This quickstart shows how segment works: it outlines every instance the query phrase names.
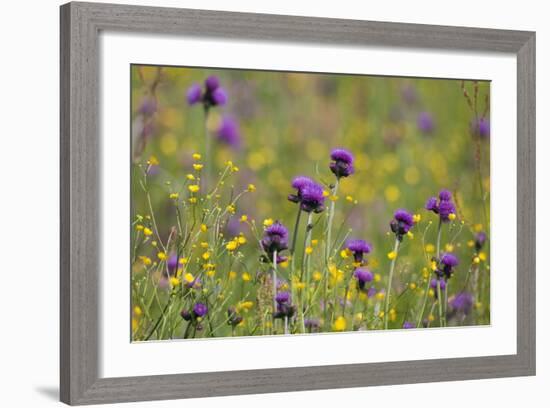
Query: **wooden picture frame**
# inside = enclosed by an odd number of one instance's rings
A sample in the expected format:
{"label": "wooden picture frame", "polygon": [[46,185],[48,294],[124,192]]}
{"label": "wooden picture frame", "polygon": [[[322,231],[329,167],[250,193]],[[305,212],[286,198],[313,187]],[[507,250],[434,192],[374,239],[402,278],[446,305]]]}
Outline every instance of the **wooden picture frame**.
{"label": "wooden picture frame", "polygon": [[[61,349],[61,401],[73,405],[293,391],[531,375],[535,373],[535,33],[531,32],[302,17],[87,3],[68,3],[61,7],[61,181],[61,237],[60,257],[61,261]],[[99,228],[100,162],[99,129],[99,33],[103,30],[205,37],[362,46],[369,45],[512,53],[517,56],[517,296],[517,351],[515,355],[307,367],[117,378],[99,378],[99,342],[99,280],[101,232]]]}

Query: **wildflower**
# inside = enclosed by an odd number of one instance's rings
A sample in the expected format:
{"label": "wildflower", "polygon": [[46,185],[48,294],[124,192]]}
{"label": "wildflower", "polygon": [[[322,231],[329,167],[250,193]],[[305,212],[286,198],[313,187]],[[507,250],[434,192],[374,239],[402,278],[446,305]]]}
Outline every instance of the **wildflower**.
{"label": "wildflower", "polygon": [[322,275],[319,271],[315,271],[312,276],[313,280],[317,282],[321,280],[322,279]]}
{"label": "wildflower", "polygon": [[181,283],[180,279],[179,279],[176,277],[171,277],[170,279],[170,283],[173,287],[177,286]]}
{"label": "wildflower", "polygon": [[207,110],[211,107],[224,105],[227,101],[227,95],[224,89],[220,86],[219,79],[215,76],[209,76],[204,83],[204,89],[202,89],[200,85],[196,84],[191,85],[187,92],[187,102],[192,105],[202,102],[204,109]]}
{"label": "wildflower", "polygon": [[395,259],[397,257],[397,253],[394,251],[390,251],[387,255],[388,259],[391,260]]}
{"label": "wildflower", "polygon": [[252,278],[250,274],[246,272],[245,272],[243,273],[242,273],[241,277],[244,282],[248,282],[252,280]]}
{"label": "wildflower", "polygon": [[[288,200],[295,203],[300,203],[301,199],[302,190],[307,186],[316,183],[308,177],[304,176],[298,176],[293,179],[291,184],[292,188],[297,190],[296,194],[288,194]],[[327,192],[323,192],[323,196],[324,194]],[[327,194],[326,196],[328,196],[328,192]]]}
{"label": "wildflower", "polygon": [[471,130],[473,135],[481,138],[484,139],[488,138],[490,135],[490,123],[489,119],[485,118],[478,118],[477,121],[473,120],[471,124]]}
{"label": "wildflower", "polygon": [[210,252],[207,251],[203,253],[201,257],[205,260],[208,260],[210,257]]}
{"label": "wildflower", "polygon": [[241,136],[238,123],[233,117],[229,116],[224,116],[221,121],[220,125],[216,132],[217,137],[219,141],[231,147],[235,148],[239,148],[241,143]]}
{"label": "wildflower", "polygon": [[444,291],[446,287],[446,283],[445,280],[441,279],[435,279],[435,278],[430,281],[430,287],[435,295],[433,296],[437,298],[437,292],[438,282],[439,280],[440,290],[443,291]]}
{"label": "wildflower", "polygon": [[146,236],[150,236],[154,233],[153,232],[150,228],[144,227],[143,232],[144,235]]}
{"label": "wildflower", "polygon": [[302,188],[300,192],[301,196],[301,201],[300,208],[304,211],[309,213],[311,212],[320,213],[325,209],[324,204],[325,198],[323,194],[323,188],[319,185],[315,183],[306,185]]}
{"label": "wildflower", "polygon": [[336,331],[342,331],[346,330],[347,324],[345,317],[341,316],[339,316],[335,321],[333,325],[333,330]]}
{"label": "wildflower", "polygon": [[354,173],[354,168],[353,163],[354,159],[352,154],[347,150],[340,148],[332,150],[330,157],[332,161],[329,166],[333,174],[339,179],[342,177],[347,177]]}
{"label": "wildflower", "polygon": [[148,266],[152,264],[152,262],[150,258],[146,256],[139,256],[140,261],[145,265]]}
{"label": "wildflower", "polygon": [[267,227],[264,232],[264,235],[261,241],[262,248],[269,254],[272,255],[275,251],[279,252],[288,248],[288,230],[283,224],[277,221]]}
{"label": "wildflower", "polygon": [[187,174],[186,177],[189,181],[191,181],[195,180],[195,176],[192,174]]}
{"label": "wildflower", "polygon": [[152,155],[147,162],[148,165],[151,166],[158,166],[160,163],[156,156]]}
{"label": "wildflower", "polygon": [[288,317],[288,318],[293,316],[296,310],[295,306],[292,305],[291,301],[291,297],[289,292],[284,291],[282,292],[278,292],[275,297],[276,306],[276,310],[273,316],[275,318],[281,318]]}
{"label": "wildflower", "polygon": [[158,252],[157,255],[157,257],[161,260],[166,260],[167,256],[166,257],[166,253],[162,252]]}
{"label": "wildflower", "polygon": [[410,329],[415,328],[415,325],[412,323],[407,321],[406,320],[403,324],[402,328],[405,329]]}
{"label": "wildflower", "polygon": [[143,225],[139,224],[137,224],[135,228],[138,231],[143,231],[144,227]]}
{"label": "wildflower", "polygon": [[167,261],[167,267],[170,274],[174,275],[176,271],[176,269],[178,265],[177,256],[174,254],[169,257]]}
{"label": "wildflower", "polygon": [[434,121],[432,115],[428,112],[422,112],[418,115],[417,120],[417,126],[419,130],[425,133],[431,133],[434,129]]}
{"label": "wildflower", "polygon": [[239,221],[242,222],[247,222],[248,220],[248,216],[244,214],[242,215],[241,216]]}
{"label": "wildflower", "polygon": [[238,325],[243,321],[243,317],[237,314],[235,307],[230,306],[227,311],[228,317],[228,324],[234,327]]}
{"label": "wildflower", "polygon": [[201,164],[195,163],[194,165],[193,163],[193,168],[197,171],[199,171],[204,167],[203,164]]}
{"label": "wildflower", "polygon": [[313,253],[313,248],[310,246],[309,246],[305,248],[305,253],[309,255]]}
{"label": "wildflower", "polygon": [[170,200],[171,199],[177,200],[179,196],[179,194],[177,193],[171,193],[169,196]]}
{"label": "wildflower", "polygon": [[364,255],[369,254],[372,250],[372,245],[361,239],[351,239],[346,242],[346,249],[352,253],[354,257],[354,261],[362,264],[364,260]]}
{"label": "wildflower", "polygon": [[200,160],[201,160],[202,157],[201,154],[197,153],[193,153],[192,156],[193,159],[197,161]]}
{"label": "wildflower", "polygon": [[226,244],[226,248],[228,251],[232,251],[236,250],[238,246],[238,242],[237,242],[234,240]]}
{"label": "wildflower", "polygon": [[413,221],[415,224],[421,221],[421,215],[419,214],[414,214],[413,217]]}
{"label": "wildflower", "polygon": [[439,200],[435,197],[431,197],[426,201],[425,209],[439,215],[442,222],[448,222],[456,219],[456,210],[454,205],[452,201],[452,194],[447,190],[441,190],[439,194]]}
{"label": "wildflower", "polygon": [[200,229],[203,232],[207,232],[208,228],[205,224],[201,224]]}
{"label": "wildflower", "polygon": [[370,282],[374,279],[372,272],[365,268],[359,268],[357,269],[356,269],[353,275],[357,280],[358,286],[360,290],[364,290],[365,288],[365,284]]}
{"label": "wildflower", "polygon": [[403,209],[399,209],[394,212],[394,217],[390,223],[391,230],[395,234],[397,238],[400,242],[405,234],[406,235],[409,231],[414,225],[413,216],[407,211]]}
{"label": "wildflower", "polygon": [[263,221],[263,225],[264,227],[268,227],[272,225],[274,223],[273,219],[269,218],[268,218]]}
{"label": "wildflower", "polygon": [[190,185],[189,184],[188,189],[191,193],[196,193],[200,190],[200,186],[198,185]]}
{"label": "wildflower", "polygon": [[201,317],[207,314],[208,312],[208,308],[205,304],[201,303],[196,303],[193,308],[193,312],[196,317]]}
{"label": "wildflower", "polygon": [[461,292],[457,294],[451,299],[449,299],[449,303],[452,308],[454,313],[458,313],[464,315],[466,315],[470,313],[474,305],[474,300],[472,294],[468,292]]}
{"label": "wildflower", "polygon": [[440,263],[440,270],[435,272],[438,273],[445,275],[446,278],[449,278],[452,274],[454,266],[455,268],[459,263],[459,262],[458,258],[454,255],[450,253],[445,253],[441,256]]}
{"label": "wildflower", "polygon": [[256,188],[254,184],[248,184],[247,189],[248,192],[255,192],[256,190]]}
{"label": "wildflower", "polygon": [[487,236],[485,232],[481,231],[482,232],[478,232],[475,237],[475,246],[477,251],[480,251],[486,242]]}
{"label": "wildflower", "polygon": [[317,332],[320,328],[320,320],[315,318],[308,318],[304,319],[304,325],[308,332]]}

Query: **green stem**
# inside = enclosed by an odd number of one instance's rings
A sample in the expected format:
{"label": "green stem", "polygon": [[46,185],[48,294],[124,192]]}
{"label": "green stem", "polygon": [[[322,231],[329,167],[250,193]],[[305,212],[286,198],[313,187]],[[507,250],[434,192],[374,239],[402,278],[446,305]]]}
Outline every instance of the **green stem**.
{"label": "green stem", "polygon": [[441,288],[440,279],[438,279],[437,282],[437,287],[438,301],[438,305],[440,321],[440,327],[444,327],[443,321],[442,302],[441,293],[442,295]]}
{"label": "green stem", "polygon": [[388,328],[388,315],[391,290],[393,275],[397,258],[399,248],[400,240],[396,237],[394,248],[393,252],[395,253],[395,257],[393,258],[391,262],[389,275],[387,288],[385,301],[384,316],[384,329],[387,330]]}
{"label": "green stem", "polygon": [[277,306],[276,298],[277,294],[277,251],[274,251],[273,256],[273,262],[272,260],[273,266],[272,270],[273,300],[273,319],[274,317],[276,312]]}
{"label": "green stem", "polygon": [[210,174],[211,162],[214,160],[211,156],[211,140],[208,129],[207,123],[208,121],[209,109],[205,107],[204,112],[204,140],[205,144],[204,159],[204,172],[202,178],[202,187],[206,195],[208,193],[208,189]]}

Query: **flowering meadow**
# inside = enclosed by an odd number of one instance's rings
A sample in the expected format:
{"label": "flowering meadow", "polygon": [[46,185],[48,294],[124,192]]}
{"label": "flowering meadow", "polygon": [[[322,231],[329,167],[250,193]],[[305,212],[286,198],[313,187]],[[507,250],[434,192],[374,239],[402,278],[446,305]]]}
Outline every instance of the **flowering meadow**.
{"label": "flowering meadow", "polygon": [[132,341],[402,329],[421,329],[490,324],[490,170],[489,159],[490,125],[490,82],[405,78],[131,65],[132,137],[131,190],[131,239],[130,268]]}

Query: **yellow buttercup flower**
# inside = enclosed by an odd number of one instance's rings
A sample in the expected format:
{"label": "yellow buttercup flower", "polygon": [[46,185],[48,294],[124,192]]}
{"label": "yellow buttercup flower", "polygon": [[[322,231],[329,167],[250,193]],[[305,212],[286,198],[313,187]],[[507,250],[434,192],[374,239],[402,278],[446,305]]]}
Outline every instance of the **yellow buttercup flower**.
{"label": "yellow buttercup flower", "polygon": [[247,241],[245,237],[241,235],[237,238],[237,241],[239,245],[243,245],[246,244]]}
{"label": "yellow buttercup flower", "polygon": [[179,198],[179,194],[177,193],[171,193],[169,196],[170,199],[177,199]]}
{"label": "yellow buttercup flower", "polygon": [[206,242],[201,242],[200,245],[200,247],[205,249],[209,247],[209,244]]}
{"label": "yellow buttercup flower", "polygon": [[181,283],[180,279],[179,279],[175,277],[171,277],[170,280],[171,285],[173,286],[177,286]]}
{"label": "yellow buttercup flower", "polygon": [[144,226],[140,224],[137,224],[135,228],[137,231],[142,231],[144,228]]}
{"label": "yellow buttercup flower", "polygon": [[305,248],[305,253],[309,255],[310,254],[313,252],[313,248],[310,246],[309,246]]}
{"label": "yellow buttercup flower", "polygon": [[250,274],[246,272],[242,273],[241,277],[244,282],[248,282],[252,279]]}
{"label": "yellow buttercup flower", "polygon": [[226,249],[229,251],[233,251],[237,249],[238,245],[238,243],[236,241],[232,240],[226,244]]}
{"label": "yellow buttercup flower", "polygon": [[152,262],[150,258],[146,256],[139,256],[140,261],[146,266],[151,265]]}
{"label": "yellow buttercup flower", "polygon": [[453,252],[454,250],[454,245],[450,244],[446,244],[445,247],[445,251],[448,252]]}
{"label": "yellow buttercup flower", "polygon": [[201,158],[201,154],[197,153],[194,153],[192,156],[193,159],[196,160],[200,160]]}
{"label": "yellow buttercup flower", "polygon": [[318,241],[317,239],[313,239],[311,242],[311,245],[314,247],[318,245]]}
{"label": "yellow buttercup flower", "polygon": [[397,257],[397,253],[394,251],[390,251],[387,255],[388,259],[393,260]]}
{"label": "yellow buttercup flower", "polygon": [[204,252],[201,257],[205,260],[208,260],[210,258],[210,254],[207,250],[207,252]]}
{"label": "yellow buttercup flower", "polygon": [[248,191],[251,192],[255,192],[256,190],[256,188],[254,184],[249,184],[247,188]]}
{"label": "yellow buttercup flower", "polygon": [[200,228],[202,232],[207,232],[208,228],[205,224],[201,224]]}
{"label": "yellow buttercup flower", "polygon": [[421,215],[419,214],[414,214],[413,217],[413,222],[416,223],[420,222],[421,220]]}
{"label": "yellow buttercup flower", "polygon": [[487,260],[487,256],[485,252],[480,252],[479,255],[479,257],[481,261],[485,261]]}
{"label": "yellow buttercup flower", "polygon": [[203,164],[201,164],[195,163],[194,165],[193,163],[193,167],[196,171],[200,171],[203,167]]}
{"label": "yellow buttercup flower", "polygon": [[153,234],[153,231],[149,228],[145,227],[143,230],[143,234],[146,236],[149,236]]}
{"label": "yellow buttercup flower", "polygon": [[335,321],[333,325],[333,330],[336,331],[342,331],[346,330],[347,324],[347,323],[346,319],[342,316],[339,316]]}
{"label": "yellow buttercup flower", "polygon": [[247,222],[248,220],[248,216],[243,214],[240,218],[240,222]]}
{"label": "yellow buttercup flower", "polygon": [[156,156],[152,155],[147,162],[148,165],[153,166],[159,165],[160,163]]}
{"label": "yellow buttercup flower", "polygon": [[186,177],[188,180],[192,181],[196,179],[194,175],[192,174],[187,174]]}
{"label": "yellow buttercup flower", "polygon": [[158,251],[157,256],[160,260],[164,260],[168,257],[167,256],[165,252],[159,252]]}
{"label": "yellow buttercup flower", "polygon": [[320,281],[322,279],[322,275],[319,271],[315,271],[312,276],[313,280],[316,281]]}
{"label": "yellow buttercup flower", "polygon": [[453,221],[454,220],[456,219],[456,214],[452,213],[448,215],[449,220]]}
{"label": "yellow buttercup flower", "polygon": [[268,227],[272,225],[274,223],[273,219],[269,218],[268,218],[263,221],[263,223],[264,227]]}
{"label": "yellow buttercup flower", "polygon": [[433,253],[435,250],[435,246],[432,244],[426,244],[425,249],[426,253]]}
{"label": "yellow buttercup flower", "polygon": [[200,186],[198,185],[189,185],[188,188],[189,191],[193,193],[195,193],[199,191],[200,190]]}

